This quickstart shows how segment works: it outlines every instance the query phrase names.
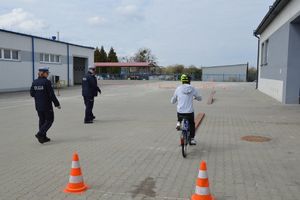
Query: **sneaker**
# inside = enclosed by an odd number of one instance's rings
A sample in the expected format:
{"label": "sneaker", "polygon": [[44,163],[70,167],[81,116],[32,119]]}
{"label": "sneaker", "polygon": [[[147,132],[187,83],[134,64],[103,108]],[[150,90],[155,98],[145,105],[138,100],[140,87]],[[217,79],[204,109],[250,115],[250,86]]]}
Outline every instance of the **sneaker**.
{"label": "sneaker", "polygon": [[178,130],[180,130],[180,126],[181,126],[180,122],[177,122],[176,126],[176,130],[180,131]]}
{"label": "sneaker", "polygon": [[192,138],[190,142],[190,145],[196,145],[196,142],[194,138]]}
{"label": "sneaker", "polygon": [[94,122],[91,120],[89,121],[84,121],[85,124],[92,124]]}

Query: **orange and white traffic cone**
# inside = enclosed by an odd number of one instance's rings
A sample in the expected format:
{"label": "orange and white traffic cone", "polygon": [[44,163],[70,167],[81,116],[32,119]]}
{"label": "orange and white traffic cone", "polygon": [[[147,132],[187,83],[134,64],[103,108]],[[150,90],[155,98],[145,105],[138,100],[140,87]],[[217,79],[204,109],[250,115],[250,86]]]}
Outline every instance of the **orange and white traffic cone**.
{"label": "orange and white traffic cone", "polygon": [[64,192],[69,193],[81,193],[87,190],[88,188],[88,186],[84,183],[79,161],[79,157],[77,153],[74,153],[73,156],[72,164],[70,173],[69,182],[64,190]]}
{"label": "orange and white traffic cone", "polygon": [[196,184],[195,194],[193,196],[192,194],[191,200],[215,200],[213,196],[210,194],[209,183],[207,172],[206,162],[204,161],[202,161],[200,165],[200,167]]}

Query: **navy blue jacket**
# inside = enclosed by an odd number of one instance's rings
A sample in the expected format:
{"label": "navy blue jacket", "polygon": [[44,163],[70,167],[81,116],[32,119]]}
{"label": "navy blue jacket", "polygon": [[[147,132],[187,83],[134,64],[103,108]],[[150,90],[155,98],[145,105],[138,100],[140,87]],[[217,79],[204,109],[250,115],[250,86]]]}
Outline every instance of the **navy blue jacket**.
{"label": "navy blue jacket", "polygon": [[98,92],[102,93],[101,92],[100,88],[98,86],[96,77],[90,72],[89,72],[83,77],[82,82],[82,96],[92,98],[98,95]]}
{"label": "navy blue jacket", "polygon": [[61,106],[57,98],[56,97],[50,81],[46,78],[39,77],[39,78],[33,81],[30,91],[31,96],[34,97],[35,101],[35,106],[37,111],[46,111],[53,110],[52,102],[54,103],[55,107]]}

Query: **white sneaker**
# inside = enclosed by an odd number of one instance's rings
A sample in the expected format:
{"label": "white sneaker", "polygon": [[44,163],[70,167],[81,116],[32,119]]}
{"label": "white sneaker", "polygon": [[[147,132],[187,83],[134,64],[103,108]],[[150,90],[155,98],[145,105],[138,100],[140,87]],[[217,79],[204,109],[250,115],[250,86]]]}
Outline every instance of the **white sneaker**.
{"label": "white sneaker", "polygon": [[190,142],[190,145],[196,145],[196,142],[194,138],[192,138]]}
{"label": "white sneaker", "polygon": [[181,124],[180,122],[177,122],[176,126],[176,130],[178,130],[179,132]]}

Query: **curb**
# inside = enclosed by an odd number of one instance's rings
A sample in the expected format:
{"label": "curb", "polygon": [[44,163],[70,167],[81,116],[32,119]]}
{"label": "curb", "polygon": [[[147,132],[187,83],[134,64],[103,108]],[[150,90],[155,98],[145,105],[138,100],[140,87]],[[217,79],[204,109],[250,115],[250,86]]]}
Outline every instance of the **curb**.
{"label": "curb", "polygon": [[202,112],[198,113],[195,119],[195,128],[197,131],[197,129],[200,125],[205,115],[205,113],[200,113]]}

